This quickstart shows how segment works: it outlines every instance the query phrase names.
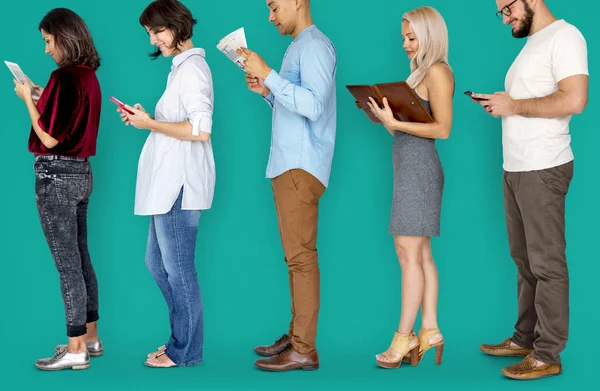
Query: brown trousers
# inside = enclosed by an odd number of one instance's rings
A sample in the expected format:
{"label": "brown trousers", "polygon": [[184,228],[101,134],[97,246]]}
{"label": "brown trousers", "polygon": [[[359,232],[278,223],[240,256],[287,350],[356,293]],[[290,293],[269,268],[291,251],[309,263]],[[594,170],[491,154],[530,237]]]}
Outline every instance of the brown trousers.
{"label": "brown trousers", "polygon": [[292,318],[288,335],[291,339],[293,348],[301,354],[306,354],[316,349],[316,334],[320,297],[320,277],[318,263],[318,255],[316,247],[318,222],[318,203],[325,190],[323,184],[308,172],[298,169],[293,169],[273,179],[272,184],[278,219],[278,223],[287,266],[291,295],[291,305]]}
{"label": "brown trousers", "polygon": [[533,349],[532,357],[548,364],[560,364],[560,354],[566,346],[569,326],[569,279],[565,251],[566,247],[565,230],[565,200],[573,174],[573,161],[553,168],[527,172],[504,172],[504,194],[505,214],[511,255],[518,269],[518,318],[512,340],[520,346]]}

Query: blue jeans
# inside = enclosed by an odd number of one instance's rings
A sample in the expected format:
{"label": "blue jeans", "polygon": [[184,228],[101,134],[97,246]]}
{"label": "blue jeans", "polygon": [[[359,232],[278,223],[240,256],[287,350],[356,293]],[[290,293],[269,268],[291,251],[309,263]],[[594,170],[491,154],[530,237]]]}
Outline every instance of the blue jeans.
{"label": "blue jeans", "polygon": [[166,346],[166,354],[177,366],[187,366],[197,364],[202,361],[203,340],[203,316],[201,295],[194,260],[196,239],[201,210],[181,210],[183,190],[182,190],[170,211],[165,214],[151,216],[149,236],[146,257],[146,265],[157,283],[166,301],[168,309],[171,329],[171,337]]}

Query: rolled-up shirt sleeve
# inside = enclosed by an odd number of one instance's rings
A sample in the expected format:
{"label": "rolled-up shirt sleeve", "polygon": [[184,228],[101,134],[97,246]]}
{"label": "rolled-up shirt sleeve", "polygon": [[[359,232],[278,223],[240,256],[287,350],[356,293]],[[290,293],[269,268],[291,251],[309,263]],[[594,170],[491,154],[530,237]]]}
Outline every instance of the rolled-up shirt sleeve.
{"label": "rolled-up shirt sleeve", "polygon": [[187,118],[192,126],[192,136],[198,136],[201,132],[212,133],[213,98],[214,99],[213,91],[212,76],[208,67],[204,68],[193,62],[182,64],[182,74],[180,78],[181,85],[179,87],[181,102],[185,110]]}

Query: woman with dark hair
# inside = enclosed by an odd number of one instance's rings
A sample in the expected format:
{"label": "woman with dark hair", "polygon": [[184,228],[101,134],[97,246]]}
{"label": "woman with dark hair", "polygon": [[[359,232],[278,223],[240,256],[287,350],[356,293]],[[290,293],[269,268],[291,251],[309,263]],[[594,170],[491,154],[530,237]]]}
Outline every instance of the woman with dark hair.
{"label": "woman with dark hair", "polygon": [[[87,244],[87,214],[88,202],[92,189],[92,173],[89,158],[95,155],[101,108],[101,91],[95,72],[101,63],[85,22],[73,11],[61,7],[49,12],[40,22],[39,29],[46,44],[45,52],[51,56],[58,67],[51,75],[45,89],[28,83],[19,83],[15,80],[15,92],[26,104],[32,124],[28,148],[35,156],[34,168],[36,175],[36,199],[41,225],[60,276],[60,282],[66,315],[68,344],[56,347],[54,357],[36,361],[36,367],[42,370],[83,369],[90,367],[90,356],[100,356],[104,350],[97,334],[98,308],[98,287]],[[38,102],[33,101],[32,92],[35,88],[41,95]]]}
{"label": "woman with dark hair", "polygon": [[210,137],[212,129],[213,97],[212,77],[203,49],[195,48],[191,41],[193,27],[196,22],[187,8],[176,0],[158,0],[151,3],[138,19],[149,35],[151,44],[158,47],[151,57],[173,57],[171,71],[168,77],[166,89],[155,108],[155,117],[150,116],[139,104],[126,107],[133,115],[122,109],[118,109],[125,124],[151,131],[139,159],[135,206],[135,215],[151,215],[146,257],[146,264],[164,296],[168,307],[171,333],[168,343],[149,354],[145,364],[151,367],[189,366],[202,362],[203,334],[202,303],[194,260],[195,245],[201,211],[211,207],[215,181],[215,167]]}

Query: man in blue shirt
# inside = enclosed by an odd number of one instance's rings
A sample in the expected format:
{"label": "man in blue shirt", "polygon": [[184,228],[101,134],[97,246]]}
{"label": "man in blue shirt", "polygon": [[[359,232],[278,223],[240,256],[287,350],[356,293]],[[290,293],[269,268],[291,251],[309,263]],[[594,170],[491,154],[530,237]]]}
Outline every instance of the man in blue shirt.
{"label": "man in blue shirt", "polygon": [[333,44],[312,22],[309,0],[267,0],[267,5],[270,10],[269,21],[275,25],[282,35],[290,35],[294,39],[287,50],[279,73],[269,67],[258,54],[245,48],[238,50],[239,54],[245,58],[246,80],[250,90],[261,95],[273,109],[271,149],[266,176],[271,178],[281,238],[287,264],[292,301],[292,318],[289,331],[276,341],[273,345],[256,347],[255,352],[268,358],[256,360],[256,367],[271,371],[284,371],[298,369],[318,369],[319,363],[315,342],[319,306],[320,284],[317,247],[318,203],[328,185],[334,149],[336,128],[336,91],[335,80],[337,65],[337,56]]}

